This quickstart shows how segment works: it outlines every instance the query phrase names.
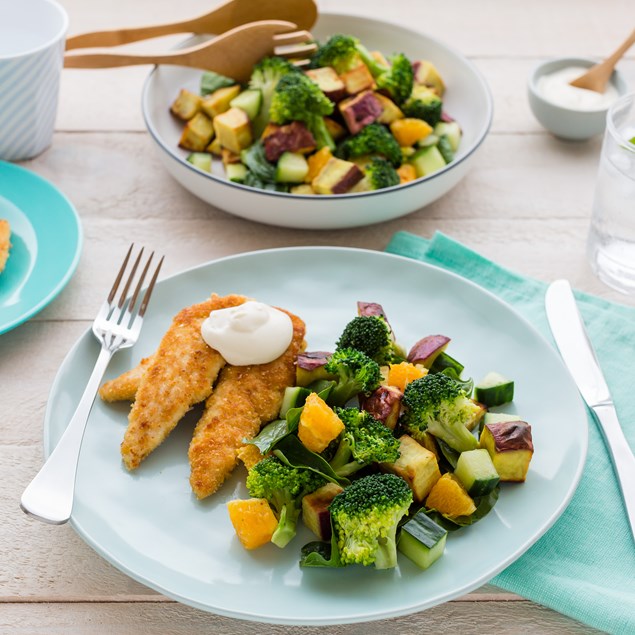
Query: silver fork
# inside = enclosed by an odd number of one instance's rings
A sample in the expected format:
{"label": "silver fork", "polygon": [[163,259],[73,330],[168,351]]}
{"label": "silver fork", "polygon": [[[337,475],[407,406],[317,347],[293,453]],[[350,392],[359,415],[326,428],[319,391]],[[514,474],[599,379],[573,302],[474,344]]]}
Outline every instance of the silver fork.
{"label": "silver fork", "polygon": [[163,256],[155,269],[148,286],[142,291],[154,254],[150,255],[140,275],[133,294],[129,297],[128,292],[132,286],[143,255],[143,248],[138,254],[117,301],[115,299],[132,254],[134,243],[127,254],[106,301],[102,305],[92,327],[92,331],[101,344],[101,351],[78,406],[61,438],[48,459],[23,493],[20,505],[24,512],[40,520],[53,524],[62,524],[68,521],[72,512],[76,474],[79,454],[86,424],[105,370],[115,352],[132,346],[137,342],[146,310],[163,261]]}

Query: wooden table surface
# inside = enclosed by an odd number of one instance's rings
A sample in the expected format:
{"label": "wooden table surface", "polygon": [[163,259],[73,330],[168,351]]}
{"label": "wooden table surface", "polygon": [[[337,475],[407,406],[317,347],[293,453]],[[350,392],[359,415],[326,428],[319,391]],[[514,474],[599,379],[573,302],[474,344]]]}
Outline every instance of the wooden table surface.
{"label": "wooden table surface", "polygon": [[[29,519],[18,510],[19,495],[42,463],[42,423],[49,389],[64,355],[92,321],[116,265],[131,239],[166,252],[165,276],[218,257],[261,248],[319,244],[383,249],[394,231],[406,230],[429,237],[437,228],[512,269],[546,281],[565,276],[578,288],[635,306],[635,299],[618,295],[597,281],[585,260],[585,245],[601,139],[567,144],[547,134],[532,117],[526,100],[526,79],[532,67],[544,58],[555,56],[602,56],[608,54],[633,26],[635,15],[632,0],[599,3],[595,0],[447,0],[436,4],[414,0],[323,0],[319,8],[386,19],[431,33],[466,54],[483,72],[494,94],[495,114],[492,129],[474,169],[457,188],[428,208],[388,223],[359,229],[317,232],[269,227],[238,219],[199,201],[166,175],[144,128],[140,111],[141,86],[148,68],[95,71],[64,71],[56,135],[51,149],[24,166],[51,180],[74,202],[82,220],[86,240],[78,270],[60,297],[31,321],[0,337],[0,435],[0,515],[0,633],[84,634],[89,633],[302,633],[318,632],[318,628],[271,627],[214,616],[176,603],[129,579],[94,553],[69,526],[53,527]],[[559,614],[489,585],[468,595],[422,613],[371,624],[324,628],[320,632],[338,634],[359,633],[589,633],[591,629]],[[70,15],[70,33],[179,19],[206,11],[215,1],[191,0],[62,0]],[[632,53],[619,66],[635,86],[635,58]]]}

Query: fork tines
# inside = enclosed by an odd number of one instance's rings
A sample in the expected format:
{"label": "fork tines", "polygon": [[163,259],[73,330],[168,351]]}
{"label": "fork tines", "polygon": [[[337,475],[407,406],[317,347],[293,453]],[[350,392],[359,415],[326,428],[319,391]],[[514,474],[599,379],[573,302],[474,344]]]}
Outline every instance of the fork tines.
{"label": "fork tines", "polygon": [[[151,279],[142,293],[144,283],[154,256],[154,252],[151,253],[139,276],[133,294],[129,297],[129,292],[133,284],[143,256],[144,248],[140,250],[127,277],[118,301],[114,303],[118,290],[128,266],[134,247],[134,242],[130,247],[109,294],[107,300],[108,307],[110,311],[108,318],[122,324],[122,326],[128,326],[135,317],[143,318],[160,270],[163,263],[164,257],[161,258],[152,275]],[[119,315],[115,316],[117,310]],[[139,304],[137,309],[138,300]]]}

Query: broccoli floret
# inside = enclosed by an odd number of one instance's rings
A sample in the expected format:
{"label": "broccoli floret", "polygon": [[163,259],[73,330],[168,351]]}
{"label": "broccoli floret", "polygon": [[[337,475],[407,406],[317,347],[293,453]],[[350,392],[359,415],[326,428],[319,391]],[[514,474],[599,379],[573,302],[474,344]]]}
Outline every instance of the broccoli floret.
{"label": "broccoli floret", "polygon": [[400,455],[400,443],[394,436],[389,428],[372,416],[369,412],[361,411],[357,408],[335,408],[336,414],[346,427],[340,436],[339,445],[330,463],[332,467],[338,476],[349,476],[369,464],[383,462],[395,463]]}
{"label": "broccoli floret", "polygon": [[296,534],[296,527],[301,508],[301,501],[304,496],[314,491],[326,483],[325,478],[310,470],[291,467],[275,457],[271,456],[263,459],[249,470],[246,484],[251,496],[266,499],[271,505],[278,518],[278,524],[271,541],[279,547],[285,547]]}
{"label": "broccoli floret", "polygon": [[430,126],[434,127],[441,120],[442,112],[442,101],[438,95],[430,90],[415,90],[412,95],[402,106],[402,111],[406,116],[421,119],[427,122]]}
{"label": "broccoli floret", "polygon": [[336,154],[338,157],[346,160],[357,157],[367,155],[380,155],[384,157],[395,167],[399,167],[402,162],[402,154],[401,149],[397,141],[394,137],[382,124],[373,123],[366,126],[356,135],[348,138],[338,147]]}
{"label": "broccoli floret", "polygon": [[381,372],[378,364],[360,351],[350,348],[344,348],[336,351],[324,366],[326,372],[337,376],[338,382],[331,391],[327,400],[329,404],[342,406],[352,398],[360,393],[368,394],[379,386],[381,379]]}
{"label": "broccoli floret", "polygon": [[312,58],[310,65],[314,68],[325,67],[329,66],[335,69],[338,74],[344,73],[353,69],[363,62],[368,68],[373,76],[379,76],[387,70],[384,66],[375,60],[364,46],[355,38],[348,35],[337,34],[330,37],[328,41],[321,45]]}
{"label": "broccoli floret", "polygon": [[382,317],[374,316],[357,316],[346,325],[336,345],[337,350],[350,348],[360,351],[381,365],[405,361],[404,351],[393,341],[390,328]]}
{"label": "broccoli floret", "polygon": [[336,145],[326,127],[323,117],[332,113],[334,105],[324,94],[315,83],[302,73],[292,73],[284,76],[278,83],[275,90],[270,109],[270,117],[272,122],[281,124],[291,121],[301,121],[305,123],[315,138],[318,149],[326,146],[334,150]]}
{"label": "broccoli floret", "polygon": [[386,160],[380,157],[372,157],[371,162],[365,167],[365,174],[373,190],[382,189],[394,186],[400,184],[400,179],[394,167]]}
{"label": "broccoli floret", "polygon": [[376,82],[379,89],[388,92],[393,101],[398,105],[402,104],[410,97],[413,88],[414,74],[410,60],[403,53],[392,57],[390,69],[381,74],[376,78]]}
{"label": "broccoli floret", "polygon": [[291,73],[299,73],[299,69],[284,58],[274,56],[262,59],[259,63],[255,65],[249,82],[249,88],[254,89],[259,89],[262,94],[262,104],[258,114],[252,123],[253,132],[255,138],[259,138],[264,130],[269,120],[269,112],[274,92],[279,80],[284,76]]}
{"label": "broccoli floret", "polygon": [[377,569],[386,569],[395,567],[397,563],[396,534],[399,520],[407,513],[413,499],[411,490],[404,480],[392,474],[376,474],[360,478],[333,499],[329,509],[342,564],[361,564],[366,566],[374,564]]}
{"label": "broccoli floret", "polygon": [[443,373],[438,373],[428,375],[408,383],[405,389],[403,400],[406,410],[400,421],[407,433],[416,439],[421,439],[424,431],[428,431],[459,452],[475,449],[477,445],[476,439],[466,427],[480,412],[478,406],[468,398],[458,383]]}

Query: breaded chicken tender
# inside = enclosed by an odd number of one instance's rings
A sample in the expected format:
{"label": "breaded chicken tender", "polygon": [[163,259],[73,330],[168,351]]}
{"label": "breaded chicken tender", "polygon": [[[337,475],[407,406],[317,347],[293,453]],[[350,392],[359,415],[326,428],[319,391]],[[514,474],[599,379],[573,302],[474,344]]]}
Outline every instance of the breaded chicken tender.
{"label": "breaded chicken tender", "polygon": [[207,400],[204,412],[196,427],[189,449],[191,472],[190,483],[193,491],[200,500],[214,493],[229,475],[237,464],[237,453],[243,445],[243,439],[255,437],[262,425],[274,419],[278,415],[286,387],[295,385],[295,360],[303,345],[306,324],[299,318],[289,313],[293,324],[293,339],[284,354],[268,364],[245,366],[224,366],[213,392]]}
{"label": "breaded chicken tender", "polygon": [[99,395],[101,399],[107,402],[124,401],[134,401],[141,380],[148,367],[154,362],[154,355],[142,359],[138,365],[114,379],[106,382],[99,388]]}
{"label": "breaded chicken tender", "polygon": [[10,239],[11,232],[9,222],[5,220],[0,219],[0,273],[4,270],[9,255],[9,251],[11,246]]}
{"label": "breaded chicken tender", "polygon": [[130,470],[135,469],[152,451],[158,447],[192,406],[208,398],[219,373],[225,364],[223,357],[205,343],[201,335],[201,325],[211,311],[239,305],[246,301],[246,297],[235,295],[220,297],[214,294],[209,300],[186,308],[177,314],[141,378],[134,403],[129,414],[129,423],[120,449],[124,464]]}

